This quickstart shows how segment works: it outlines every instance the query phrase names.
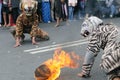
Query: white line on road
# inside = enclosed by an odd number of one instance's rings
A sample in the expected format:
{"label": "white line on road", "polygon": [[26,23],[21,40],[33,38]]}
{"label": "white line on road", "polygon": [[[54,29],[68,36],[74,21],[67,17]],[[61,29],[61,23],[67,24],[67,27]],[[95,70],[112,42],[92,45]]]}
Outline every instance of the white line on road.
{"label": "white line on road", "polygon": [[54,50],[60,47],[61,48],[65,48],[74,46],[78,46],[79,45],[88,43],[90,41],[84,41],[86,42],[81,42],[73,44],[65,45],[57,47],[50,48],[41,50],[37,50],[37,51],[30,52],[30,54],[35,54],[43,52],[45,52],[49,51]]}
{"label": "white line on road", "polygon": [[41,50],[50,48],[62,46],[67,45],[74,44],[80,42],[87,41],[88,39],[89,38],[85,39],[75,41],[63,43],[61,44],[51,45],[43,47],[36,48],[32,49],[24,50],[24,52],[29,52],[37,50]]}

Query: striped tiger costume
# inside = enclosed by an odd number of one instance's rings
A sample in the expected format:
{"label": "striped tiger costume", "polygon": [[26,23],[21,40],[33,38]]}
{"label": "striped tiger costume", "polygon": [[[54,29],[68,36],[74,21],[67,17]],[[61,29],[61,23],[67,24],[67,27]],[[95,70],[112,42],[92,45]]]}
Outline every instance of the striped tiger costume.
{"label": "striped tiger costume", "polygon": [[[103,54],[101,58],[102,60],[100,66],[106,73],[108,76],[108,80],[120,80],[120,42],[118,38],[119,34],[118,30],[115,25],[111,24],[105,24],[101,25],[98,25],[93,31],[91,34],[90,39],[90,41],[87,48],[87,52],[86,53],[84,62],[82,67],[82,71],[79,75],[78,73],[78,76],[83,77],[88,77],[90,76],[90,72],[95,59],[95,58],[100,51],[100,49],[103,49]],[[91,25],[91,23],[90,21],[87,25],[87,26]],[[114,79],[117,77],[119,77],[119,79]],[[83,23],[85,23],[84,21]]]}

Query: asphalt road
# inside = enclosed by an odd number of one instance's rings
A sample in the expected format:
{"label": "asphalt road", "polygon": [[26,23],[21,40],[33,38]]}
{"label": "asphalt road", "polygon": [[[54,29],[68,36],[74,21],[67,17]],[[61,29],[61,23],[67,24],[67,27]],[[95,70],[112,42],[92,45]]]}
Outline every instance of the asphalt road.
{"label": "asphalt road", "polygon": [[[0,80],[34,80],[34,70],[41,64],[45,61],[51,58],[54,53],[54,50],[60,46],[62,47],[62,49],[68,52],[74,52],[79,55],[79,56],[84,57],[86,49],[87,44],[86,39],[80,36],[80,26],[82,22],[82,20],[76,20],[78,21],[73,21],[68,24],[64,22],[62,22],[60,27],[54,27],[55,23],[54,22],[49,24],[47,23],[40,23],[40,28],[44,30],[49,33],[50,39],[49,41],[39,41],[39,44],[37,45],[32,45],[31,42],[30,37],[27,33],[26,36],[25,41],[22,45],[22,46],[16,48],[12,47],[15,45],[15,41],[12,36],[9,32],[9,29],[4,28],[0,28]],[[79,78],[77,75],[81,70],[82,61],[79,62],[80,64],[79,68],[74,69],[66,68],[61,69],[61,74],[59,80],[107,80],[105,73],[101,70],[99,66],[100,62],[100,57],[101,59],[102,51],[96,58],[94,65],[91,72],[92,77],[87,79]],[[104,19],[105,22],[111,22],[115,24],[120,28],[120,18],[115,18],[113,19]]]}

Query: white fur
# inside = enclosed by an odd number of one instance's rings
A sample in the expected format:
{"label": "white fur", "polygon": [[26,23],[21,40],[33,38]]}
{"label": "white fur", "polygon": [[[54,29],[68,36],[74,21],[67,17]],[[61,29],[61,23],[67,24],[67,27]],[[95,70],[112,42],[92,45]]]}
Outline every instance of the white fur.
{"label": "white fur", "polygon": [[85,30],[87,30],[90,34],[94,31],[92,30],[97,30],[95,29],[99,26],[98,25],[103,23],[103,21],[99,18],[95,16],[91,16],[91,17],[85,19],[82,24],[81,27],[81,32],[79,33],[84,34]]}

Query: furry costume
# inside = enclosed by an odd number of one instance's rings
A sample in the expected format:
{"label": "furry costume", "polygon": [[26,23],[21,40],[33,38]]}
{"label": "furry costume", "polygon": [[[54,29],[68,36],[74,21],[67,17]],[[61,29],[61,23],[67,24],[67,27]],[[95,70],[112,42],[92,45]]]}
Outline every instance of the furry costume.
{"label": "furry costume", "polygon": [[35,37],[36,38],[41,38],[47,40],[49,39],[48,34],[44,31],[39,28],[39,25],[38,16],[36,12],[37,8],[37,4],[36,1],[31,0],[27,0],[29,1],[29,3],[26,1],[21,2],[20,7],[22,11],[22,12],[18,17],[16,22],[16,26],[13,30],[12,28],[11,31],[12,35],[16,38],[15,39],[18,37],[22,39],[24,39],[25,35],[24,37],[24,33],[26,33],[30,34],[31,38]]}
{"label": "furry costume", "polygon": [[[116,80],[120,80],[120,43],[118,36],[119,36],[119,32],[115,25],[111,24],[104,24],[102,25],[95,26],[97,27],[92,31],[94,32],[90,32],[89,28],[86,27],[86,31],[85,29],[83,30],[88,32],[91,33],[90,40],[89,45],[88,43],[87,51],[86,53],[84,62],[82,67],[82,71],[79,75],[79,76],[84,77],[89,77],[92,66],[94,62],[95,58],[100,51],[100,49],[103,49],[104,54],[102,56],[102,60],[100,65],[103,70],[105,71],[108,76],[108,80],[114,80],[114,78],[119,77],[119,79]],[[82,25],[85,25],[85,26],[81,26],[83,27],[88,26],[92,28],[93,30],[92,26],[95,25],[93,21],[89,18],[88,19],[90,20],[85,20]],[[91,22],[87,22],[85,21],[91,21]],[[85,24],[86,23],[87,23],[86,26]],[[96,20],[98,21],[97,18]],[[86,32],[81,32],[84,33]]]}

